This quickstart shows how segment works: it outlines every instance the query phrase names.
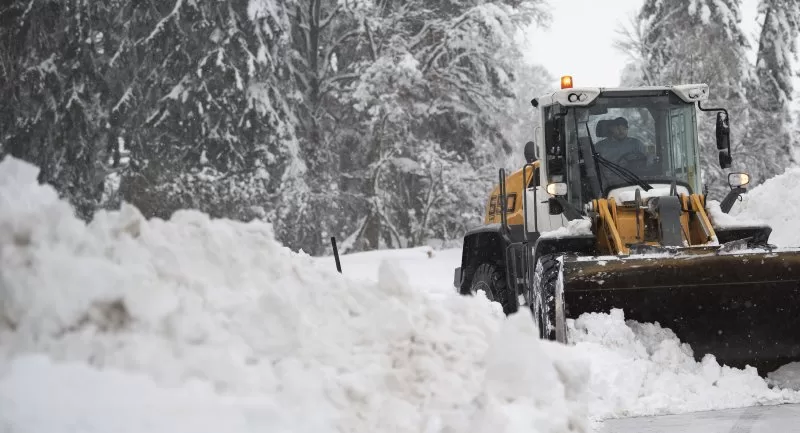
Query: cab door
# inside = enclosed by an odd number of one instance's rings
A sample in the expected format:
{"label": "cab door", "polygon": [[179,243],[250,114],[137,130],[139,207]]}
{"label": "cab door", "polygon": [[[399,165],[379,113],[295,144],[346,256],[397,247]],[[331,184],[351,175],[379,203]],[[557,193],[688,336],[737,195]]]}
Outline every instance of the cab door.
{"label": "cab door", "polygon": [[540,233],[554,230],[565,225],[566,221],[562,214],[556,215],[550,215],[549,210],[549,198],[555,197],[547,193],[545,179],[537,163],[534,173],[533,182],[527,189],[528,215],[528,230],[532,232],[537,231]]}

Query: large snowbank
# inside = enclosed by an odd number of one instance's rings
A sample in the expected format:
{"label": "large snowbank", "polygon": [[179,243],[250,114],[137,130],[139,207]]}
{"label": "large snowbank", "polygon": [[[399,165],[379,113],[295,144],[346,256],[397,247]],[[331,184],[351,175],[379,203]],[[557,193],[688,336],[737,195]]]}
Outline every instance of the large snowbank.
{"label": "large snowbank", "polygon": [[177,212],[169,221],[144,219],[135,208],[125,206],[119,212],[99,213],[89,226],[77,220],[52,188],[36,184],[37,168],[9,157],[0,162],[0,408],[0,424],[8,431],[141,431],[200,432],[207,431],[494,432],[507,431],[548,432],[587,431],[588,363],[572,348],[540,341],[530,317],[522,313],[508,320],[483,297],[452,296],[445,302],[409,285],[403,271],[385,262],[380,266],[377,282],[353,281],[286,249],[275,240],[268,224],[214,220],[194,211]]}
{"label": "large snowbank", "polygon": [[[705,355],[700,362],[695,361],[691,348],[680,341],[673,332],[656,324],[643,324],[633,321],[626,321],[622,310],[614,309],[609,313],[589,313],[568,322],[570,341],[591,359],[590,415],[596,420],[620,417],[679,413],[792,402],[800,402],[800,392],[787,389],[774,388],[751,367],[739,369],[719,365],[713,355]],[[787,387],[793,385],[788,374],[783,374],[787,381],[777,384]]]}
{"label": "large snowbank", "polygon": [[780,247],[800,247],[800,186],[800,168],[795,167],[788,169],[782,174],[769,179],[745,193],[741,201],[735,203],[729,214],[739,219],[760,220],[773,228],[770,238],[770,242]]}

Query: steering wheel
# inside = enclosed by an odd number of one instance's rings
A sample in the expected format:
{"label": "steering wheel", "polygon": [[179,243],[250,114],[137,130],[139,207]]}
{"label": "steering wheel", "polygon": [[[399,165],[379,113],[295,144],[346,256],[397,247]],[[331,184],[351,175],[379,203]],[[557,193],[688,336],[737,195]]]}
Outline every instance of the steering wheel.
{"label": "steering wheel", "polygon": [[646,164],[647,160],[647,156],[639,150],[633,150],[625,153],[618,158],[617,162],[625,167],[630,169],[632,165],[641,167],[642,165]]}

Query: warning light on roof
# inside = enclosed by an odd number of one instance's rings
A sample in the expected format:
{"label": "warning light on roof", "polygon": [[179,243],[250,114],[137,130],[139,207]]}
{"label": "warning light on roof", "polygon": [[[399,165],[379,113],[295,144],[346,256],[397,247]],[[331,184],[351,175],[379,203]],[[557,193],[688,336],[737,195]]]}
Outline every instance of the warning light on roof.
{"label": "warning light on roof", "polygon": [[561,89],[572,88],[573,86],[573,81],[572,76],[567,75],[561,77]]}

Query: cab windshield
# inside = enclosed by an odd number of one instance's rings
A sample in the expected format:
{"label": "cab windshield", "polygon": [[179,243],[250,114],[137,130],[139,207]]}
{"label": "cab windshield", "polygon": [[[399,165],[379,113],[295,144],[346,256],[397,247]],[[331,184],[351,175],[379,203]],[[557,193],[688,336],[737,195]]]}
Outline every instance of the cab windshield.
{"label": "cab windshield", "polygon": [[567,166],[570,189],[569,193],[570,201],[576,204],[585,203],[593,198],[604,197],[613,189],[628,186],[651,186],[655,187],[672,184],[673,180],[693,193],[699,192],[700,184],[699,160],[696,151],[696,124],[694,104],[684,102],[671,93],[652,96],[611,96],[603,94],[589,107],[575,107],[568,110],[566,121]]}

